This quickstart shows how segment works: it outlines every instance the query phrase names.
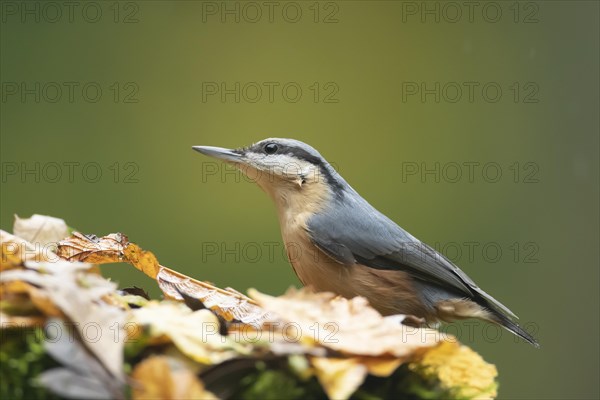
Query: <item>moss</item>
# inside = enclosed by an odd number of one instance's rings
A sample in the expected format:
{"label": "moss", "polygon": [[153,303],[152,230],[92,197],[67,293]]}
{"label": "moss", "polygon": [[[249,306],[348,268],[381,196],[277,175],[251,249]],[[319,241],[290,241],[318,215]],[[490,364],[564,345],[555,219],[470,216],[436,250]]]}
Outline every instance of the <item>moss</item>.
{"label": "moss", "polygon": [[250,373],[246,374],[239,382],[236,391],[231,397],[236,399],[253,400],[271,399],[276,400],[282,399],[297,400],[326,399],[327,397],[316,378],[314,377],[307,378],[302,371],[298,371],[297,366],[284,358],[275,362],[271,362],[267,363],[259,361],[255,363],[254,370]]}
{"label": "moss", "polygon": [[39,328],[32,329],[4,329],[0,331],[0,398],[17,400],[24,399],[59,399],[40,386],[36,385],[35,379],[42,372],[58,365],[46,352],[43,345],[43,331]]}

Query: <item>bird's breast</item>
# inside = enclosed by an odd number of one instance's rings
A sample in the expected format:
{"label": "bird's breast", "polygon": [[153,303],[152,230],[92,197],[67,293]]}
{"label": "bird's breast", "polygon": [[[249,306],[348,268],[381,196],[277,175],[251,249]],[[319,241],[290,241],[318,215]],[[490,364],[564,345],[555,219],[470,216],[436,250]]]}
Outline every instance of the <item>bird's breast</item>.
{"label": "bird's breast", "polygon": [[299,279],[305,286],[309,286],[318,291],[330,291],[338,293],[340,284],[344,279],[344,273],[343,266],[339,264],[319,250],[312,242],[306,227],[307,216],[297,214],[289,218],[281,227],[282,236],[289,261]]}
{"label": "bird's breast", "polygon": [[329,291],[347,298],[362,296],[368,299],[370,304],[381,313],[385,315],[398,314],[406,314],[424,316],[429,314],[416,292],[410,276],[406,272],[395,270],[378,270],[360,264],[344,265],[339,263],[325,254],[313,244],[305,227],[302,223],[294,228],[288,223],[286,227],[282,227],[282,234],[289,260],[300,281],[306,286],[316,291]]}

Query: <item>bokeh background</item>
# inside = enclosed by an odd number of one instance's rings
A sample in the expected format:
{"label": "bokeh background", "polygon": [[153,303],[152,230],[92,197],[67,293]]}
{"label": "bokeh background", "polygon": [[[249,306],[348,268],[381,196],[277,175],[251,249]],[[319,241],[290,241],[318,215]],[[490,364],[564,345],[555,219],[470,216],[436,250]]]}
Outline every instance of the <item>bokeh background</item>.
{"label": "bokeh background", "polygon": [[[299,282],[286,261],[273,205],[258,188],[234,172],[190,150],[192,145],[242,146],[267,137],[294,137],[315,146],[365,198],[411,233],[445,252],[483,287],[514,310],[543,345],[540,351],[482,324],[453,326],[454,332],[499,368],[502,399],[598,398],[599,350],[599,162],[599,3],[594,1],[481,2],[471,9],[461,3],[369,1],[244,3],[240,2],[160,1],[78,3],[71,9],[59,3],[2,1],[1,50],[1,228],[11,230],[14,213],[24,217],[37,213],[61,217],[81,231],[101,235],[118,231],[157,255],[161,263],[199,279],[242,290],[252,286],[274,295]],[[153,281],[124,265],[105,267],[104,272],[123,286],[140,285],[159,295]]]}

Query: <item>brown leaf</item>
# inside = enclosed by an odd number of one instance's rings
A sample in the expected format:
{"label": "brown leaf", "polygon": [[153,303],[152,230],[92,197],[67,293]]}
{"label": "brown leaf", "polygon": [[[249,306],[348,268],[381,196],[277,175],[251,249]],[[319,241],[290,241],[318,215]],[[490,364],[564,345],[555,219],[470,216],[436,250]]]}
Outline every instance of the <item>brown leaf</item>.
{"label": "brown leaf", "polygon": [[205,389],[201,381],[181,363],[171,357],[163,356],[151,356],[136,365],[131,376],[136,381],[132,385],[132,397],[134,400],[151,399],[197,399],[216,400],[217,398],[210,392]]}
{"label": "brown leaf", "polygon": [[40,327],[44,325],[46,318],[41,316],[18,316],[8,315],[1,311],[0,312],[0,327],[3,329],[17,328]]}
{"label": "brown leaf", "polygon": [[229,321],[237,320],[247,323],[256,323],[262,321],[265,317],[264,312],[248,297],[234,290],[221,289],[205,282],[196,280],[166,267],[160,265],[153,253],[143,250],[135,244],[129,242],[126,236],[119,233],[113,234],[100,238],[75,232],[72,236],[60,242],[58,246],[58,252],[59,256],[70,261],[76,261],[91,262],[99,264],[121,262],[129,263],[152,278],[156,280],[166,297],[182,301],[179,291],[200,300],[207,306]]}
{"label": "brown leaf", "polygon": [[119,233],[111,234],[98,239],[95,235],[85,235],[79,232],[74,232],[71,236],[59,242],[57,253],[59,257],[69,261],[77,261],[98,264],[122,262],[123,250],[128,243],[127,237]]}
{"label": "brown leaf", "polygon": [[228,321],[236,320],[247,324],[260,325],[264,320],[268,318],[266,312],[252,300],[246,296],[236,291],[221,289],[204,282],[198,281],[162,266],[156,278],[160,288],[167,297],[179,300],[183,299],[179,291],[191,297],[199,299],[203,302],[205,306],[212,309]]}
{"label": "brown leaf", "polygon": [[32,286],[22,281],[11,281],[3,283],[0,287],[0,294],[3,298],[6,295],[20,293],[28,293],[31,287]]}
{"label": "brown leaf", "polygon": [[12,281],[6,281],[0,282],[0,297],[4,302],[13,306],[18,306],[24,296],[27,298],[28,303],[44,314],[48,317],[59,317],[64,315],[40,289],[24,281],[16,280]]}
{"label": "brown leaf", "polygon": [[42,290],[34,286],[27,284],[28,293],[32,302],[36,307],[39,310],[48,317],[64,317],[63,312],[54,304],[46,293]]}

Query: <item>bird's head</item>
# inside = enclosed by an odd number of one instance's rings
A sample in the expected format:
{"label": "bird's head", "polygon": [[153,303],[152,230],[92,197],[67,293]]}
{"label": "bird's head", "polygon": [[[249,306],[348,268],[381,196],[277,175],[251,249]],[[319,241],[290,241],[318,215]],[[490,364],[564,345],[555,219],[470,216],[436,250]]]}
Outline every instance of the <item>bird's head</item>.
{"label": "bird's head", "polygon": [[272,197],[278,206],[292,207],[300,203],[317,205],[334,197],[343,195],[344,188],[347,184],[329,163],[314,148],[307,144],[293,139],[269,138],[243,148],[234,149],[206,146],[194,146],[193,149],[205,155],[213,157],[235,165],[247,176]]}

